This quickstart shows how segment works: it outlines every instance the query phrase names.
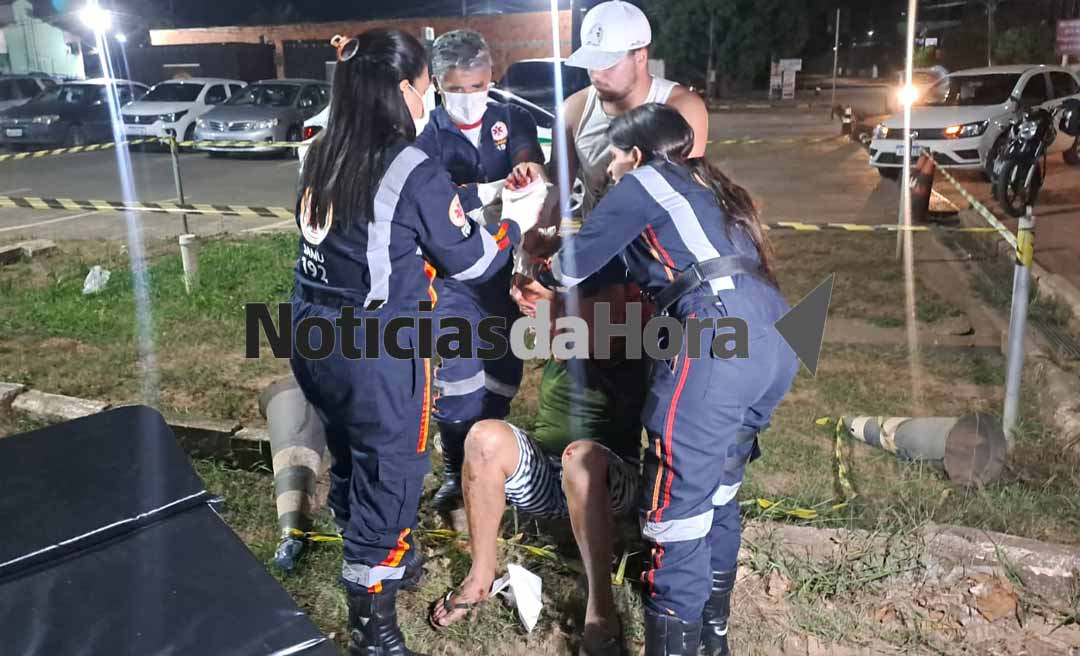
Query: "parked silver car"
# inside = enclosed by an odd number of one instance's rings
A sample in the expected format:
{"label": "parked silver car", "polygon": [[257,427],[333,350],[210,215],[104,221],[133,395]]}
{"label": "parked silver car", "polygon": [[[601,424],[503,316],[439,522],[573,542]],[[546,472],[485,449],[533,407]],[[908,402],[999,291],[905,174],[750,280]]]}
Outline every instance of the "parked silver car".
{"label": "parked silver car", "polygon": [[[195,138],[199,141],[242,141],[257,144],[243,152],[270,152],[286,150],[295,156],[296,149],[285,149],[275,146],[275,142],[301,142],[304,122],[324,109],[329,103],[331,86],[327,82],[301,79],[282,79],[256,82],[235,94],[225,103],[204,114],[196,124]],[[198,148],[212,153],[236,152],[235,147],[202,144]]]}

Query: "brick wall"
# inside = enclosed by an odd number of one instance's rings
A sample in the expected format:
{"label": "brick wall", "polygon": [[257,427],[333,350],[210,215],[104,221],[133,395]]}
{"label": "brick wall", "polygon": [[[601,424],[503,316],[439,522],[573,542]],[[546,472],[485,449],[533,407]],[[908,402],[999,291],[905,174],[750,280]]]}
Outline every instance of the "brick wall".
{"label": "brick wall", "polygon": [[[284,77],[284,40],[328,40],[336,34],[352,35],[377,27],[402,29],[421,38],[424,27],[432,27],[437,35],[451,30],[465,27],[479,31],[491,45],[495,66],[494,74],[497,79],[509,64],[519,60],[552,56],[550,13],[539,12],[492,16],[446,17],[373,21],[355,21],[267,26],[234,26],[199,28],[150,30],[151,45],[172,45],[238,43],[271,43],[276,47],[275,61],[279,77]],[[559,16],[561,56],[568,56],[571,48],[571,15],[569,11],[561,11]]]}

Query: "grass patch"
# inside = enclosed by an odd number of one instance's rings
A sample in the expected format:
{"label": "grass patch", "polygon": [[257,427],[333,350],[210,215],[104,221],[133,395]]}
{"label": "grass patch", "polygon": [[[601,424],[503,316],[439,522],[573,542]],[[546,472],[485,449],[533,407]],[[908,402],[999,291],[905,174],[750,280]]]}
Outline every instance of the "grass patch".
{"label": "grass patch", "polygon": [[[928,521],[958,524],[1080,545],[1080,465],[1055,451],[1053,435],[1040,418],[1030,391],[1024,400],[1024,422],[1006,479],[983,490],[956,490],[940,473],[859,444],[845,443],[844,452],[860,497],[838,512],[829,509],[839,498],[833,471],[832,433],[815,426],[815,418],[843,414],[945,416],[999,409],[1004,362],[993,356],[935,356],[921,361],[917,398],[906,348],[826,348],[816,378],[802,372],[762,438],[763,457],[749,468],[740,499],[766,498],[821,511],[811,523],[901,534]],[[291,289],[296,242],[292,235],[208,241],[200,256],[202,287],[194,296],[183,293],[179,256],[172,244],[152,245],[147,263],[164,410],[246,421],[256,416],[255,398],[267,383],[288,370],[287,362],[264,358],[243,359],[245,302],[285,302]],[[138,399],[132,279],[125,254],[111,244],[65,245],[66,254],[0,270],[0,380],[16,380],[46,391],[124,402]],[[469,562],[461,544],[444,540],[424,540],[432,564],[423,590],[402,596],[402,619],[412,647],[426,653],[563,654],[570,650],[584,614],[583,577],[557,563],[503,545],[502,562],[518,560],[543,577],[547,600],[539,628],[524,637],[513,613],[496,601],[483,606],[476,620],[435,636],[426,626],[427,605],[464,577]],[[836,274],[832,311],[835,316],[861,318],[884,327],[903,327],[904,274],[892,254],[893,241],[877,235],[848,235],[842,243],[827,235],[775,235],[784,290],[793,304],[831,273]],[[871,638],[921,649],[926,639],[913,633],[886,635],[851,606],[839,610],[820,603],[873,594],[876,577],[892,565],[868,556],[814,566],[770,556],[796,584],[786,630],[742,628],[736,639],[741,652],[772,653],[789,633],[860,644]],[[227,498],[225,518],[262,562],[269,563],[278,539],[269,473],[238,471],[200,460],[195,466],[211,490]],[[344,645],[345,599],[337,583],[340,561],[339,546],[325,545],[312,550],[298,574],[273,573],[322,630]],[[524,428],[533,426],[542,363],[526,363],[524,380],[509,419]],[[503,536],[521,533],[530,545],[557,545],[564,559],[577,557],[563,536],[532,523],[514,528],[508,518]],[[950,305],[920,284],[916,274],[918,319],[932,324],[958,314]],[[641,646],[640,604],[630,584],[617,593],[628,637]],[[114,272],[108,289],[99,296],[82,297],[82,280],[92,264],[102,264]],[[0,417],[0,435],[35,427]],[[420,532],[442,527],[438,519],[424,512]],[[641,554],[630,559],[629,581],[641,570]],[[641,543],[629,539],[629,551],[641,551]]]}

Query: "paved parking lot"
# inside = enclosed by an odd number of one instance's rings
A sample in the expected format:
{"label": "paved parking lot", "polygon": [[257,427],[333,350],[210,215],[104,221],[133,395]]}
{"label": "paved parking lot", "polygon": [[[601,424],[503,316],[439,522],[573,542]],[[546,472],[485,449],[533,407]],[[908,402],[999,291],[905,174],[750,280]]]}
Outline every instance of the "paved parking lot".
{"label": "paved parking lot", "polygon": [[[713,145],[712,158],[763,202],[767,221],[895,222],[895,184],[881,181],[867,165],[858,145],[838,140],[822,144],[782,143],[729,146]],[[203,153],[182,153],[181,165],[186,201],[196,203],[293,207],[295,201],[297,161],[258,155],[216,160]],[[116,200],[124,199],[114,150],[0,163],[0,195]],[[0,210],[0,241],[32,237],[72,239],[124,239],[127,231],[122,213],[39,211],[9,208]],[[776,110],[713,114],[711,140],[818,138],[839,136],[839,123],[829,123],[827,112]],[[166,152],[132,152],[131,161],[134,200],[154,202],[176,199],[170,155]],[[228,231],[256,230],[289,223],[283,220],[189,216],[192,231],[204,234]],[[179,216],[139,214],[146,239],[172,237],[182,232]]]}
{"label": "paved parking lot", "polygon": [[[274,206],[292,207],[295,201],[298,166],[296,160],[258,156],[216,159],[202,153],[181,153],[180,162],[186,201],[192,203]],[[123,196],[116,151],[105,151],[17,161],[0,162],[0,195],[54,197],[80,199],[123,200]],[[31,237],[70,239],[125,239],[126,222],[123,214],[112,212],[40,211],[9,208],[0,210],[0,241]],[[131,152],[133,200],[144,202],[171,201],[177,198],[170,155],[166,152],[137,152]],[[260,219],[189,216],[190,228],[199,234],[254,229],[281,223],[281,219]],[[139,214],[146,239],[153,239],[179,235],[182,231],[180,216],[172,215]]]}

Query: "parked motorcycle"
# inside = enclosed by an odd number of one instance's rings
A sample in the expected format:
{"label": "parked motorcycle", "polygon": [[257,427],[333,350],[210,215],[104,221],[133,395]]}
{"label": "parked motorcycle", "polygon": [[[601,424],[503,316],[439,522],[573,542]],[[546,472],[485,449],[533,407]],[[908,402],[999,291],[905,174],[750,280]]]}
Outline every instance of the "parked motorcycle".
{"label": "parked motorcycle", "polygon": [[[1067,135],[1077,138],[1077,142],[1064,153],[1065,162],[1070,165],[1080,164],[1080,154],[1076,151],[1080,145],[1080,100],[1070,98],[1054,109],[1034,108],[1026,110],[1020,119],[1012,121],[1009,131],[1009,143],[995,165],[994,197],[1009,216],[1020,217],[1025,213],[1028,206],[1035,204],[1046,176],[1047,152],[1058,137],[1058,128]],[[1060,114],[1060,122],[1056,124],[1055,120]]]}

